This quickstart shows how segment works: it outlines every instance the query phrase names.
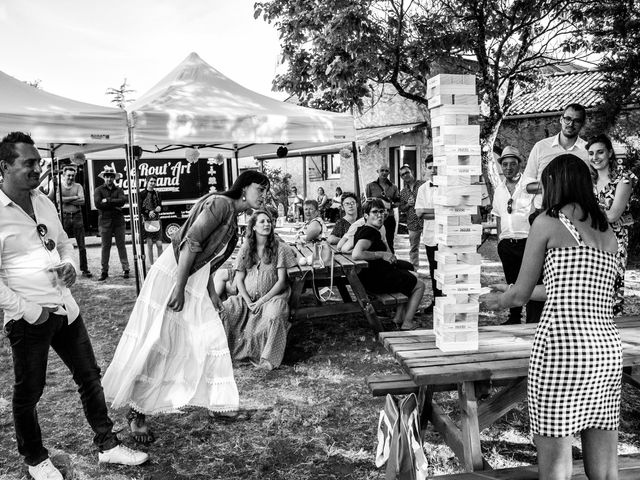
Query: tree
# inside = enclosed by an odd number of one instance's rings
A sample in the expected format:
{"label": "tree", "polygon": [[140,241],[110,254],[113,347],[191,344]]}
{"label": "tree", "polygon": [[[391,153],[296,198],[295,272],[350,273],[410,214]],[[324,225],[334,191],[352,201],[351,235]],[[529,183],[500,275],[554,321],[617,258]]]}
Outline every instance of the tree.
{"label": "tree", "polygon": [[[533,86],[546,67],[567,62],[586,55],[579,45],[567,43],[576,33],[574,10],[581,7],[580,0],[272,0],[256,3],[254,15],[275,24],[280,34],[283,58],[287,66],[286,72],[275,76],[274,87],[297,95],[303,105],[342,111],[362,108],[364,99],[372,95],[371,84],[392,84],[401,96],[423,105],[427,105],[426,90],[427,78],[441,72],[475,74],[482,103],[481,141],[485,166],[492,166],[490,154],[501,123],[513,101],[515,92]],[[490,181],[497,178],[489,172]]]}
{"label": "tree", "polygon": [[291,174],[287,173],[283,173],[281,168],[270,168],[265,165],[264,168],[264,173],[270,181],[270,191],[273,196],[276,203],[283,205],[285,214],[288,212],[288,198],[290,193],[291,181]]}
{"label": "tree", "polygon": [[41,89],[42,88],[41,86],[42,80],[40,79],[37,79],[33,80],[28,80],[23,82],[37,89]]}
{"label": "tree", "polygon": [[129,94],[136,92],[134,89],[130,89],[126,78],[125,78],[122,84],[117,88],[110,87],[106,90],[105,95],[112,97],[110,102],[117,105],[120,109],[125,110],[128,103],[132,102],[134,100],[128,98]]}

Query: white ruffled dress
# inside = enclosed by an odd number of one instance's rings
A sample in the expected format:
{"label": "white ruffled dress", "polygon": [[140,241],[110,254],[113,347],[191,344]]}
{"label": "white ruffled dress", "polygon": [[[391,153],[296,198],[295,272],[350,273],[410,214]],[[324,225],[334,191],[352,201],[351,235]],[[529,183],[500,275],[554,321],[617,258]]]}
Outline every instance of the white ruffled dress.
{"label": "white ruffled dress", "polygon": [[217,312],[214,308],[206,289],[211,266],[207,264],[189,277],[186,285],[184,306],[181,312],[174,312],[166,307],[176,281],[177,264],[172,249],[166,249],[150,270],[115,353],[114,357],[105,374],[102,382],[106,398],[114,409],[129,405],[142,414],[170,413],[188,405],[202,407],[214,412],[235,411],[239,405],[239,395],[233,375],[233,368],[224,328]]}

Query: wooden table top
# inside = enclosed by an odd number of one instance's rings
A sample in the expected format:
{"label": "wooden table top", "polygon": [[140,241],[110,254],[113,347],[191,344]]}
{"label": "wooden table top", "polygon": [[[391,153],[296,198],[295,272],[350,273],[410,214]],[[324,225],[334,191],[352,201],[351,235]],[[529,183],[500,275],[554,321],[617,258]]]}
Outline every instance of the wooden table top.
{"label": "wooden table top", "polygon": [[[479,327],[479,349],[475,351],[453,352],[443,352],[436,347],[434,330],[397,331],[380,333],[379,337],[386,349],[396,358],[403,368],[418,385],[433,385],[459,383],[463,381],[470,381],[520,377],[527,375],[529,359],[536,324],[524,324],[520,325],[490,326]],[[640,316],[615,318],[622,339],[624,360],[624,366],[640,365]]]}
{"label": "wooden table top", "polygon": [[[339,252],[332,246],[330,247],[334,253],[334,266],[333,270],[334,276],[342,276],[352,270],[359,271],[369,265],[365,260],[354,260],[351,255]],[[288,277],[304,276],[306,272],[314,270],[314,274],[322,276],[331,275],[331,265],[327,265],[322,269],[314,268],[308,265],[302,266],[298,265],[287,269]],[[292,245],[298,258],[307,257],[313,254],[313,246],[308,244],[296,245]]]}

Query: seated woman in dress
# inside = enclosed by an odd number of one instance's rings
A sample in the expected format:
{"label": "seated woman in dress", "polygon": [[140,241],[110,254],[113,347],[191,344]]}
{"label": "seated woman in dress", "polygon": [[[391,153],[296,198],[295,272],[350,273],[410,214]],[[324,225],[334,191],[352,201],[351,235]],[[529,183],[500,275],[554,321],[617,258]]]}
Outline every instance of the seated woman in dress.
{"label": "seated woman in dress", "polygon": [[252,214],[247,225],[246,238],[238,253],[235,264],[235,282],[238,292],[224,301],[221,316],[227,335],[230,353],[234,360],[248,360],[258,367],[268,370],[278,367],[284,355],[289,327],[289,302],[290,290],[287,284],[287,268],[297,265],[296,258],[290,247],[276,238],[272,218],[265,210],[257,210]]}
{"label": "seated woman in dress", "polygon": [[357,220],[358,210],[358,205],[356,195],[350,192],[343,193],[341,206],[344,208],[345,215],[337,220],[332,231],[327,240],[329,244],[334,245],[338,244],[342,238],[347,232],[353,223]]}
{"label": "seated woman in dress", "polygon": [[[585,471],[589,479],[617,479],[617,449],[622,373],[622,347],[619,333],[613,320],[613,303],[614,285],[618,270],[618,246],[616,238],[594,194],[588,167],[583,160],[571,154],[563,154],[552,160],[542,172],[543,202],[546,211],[537,216],[531,227],[517,281],[501,294],[487,294],[481,299],[490,311],[524,305],[530,298],[546,300],[541,319],[535,333],[529,363],[527,393],[530,427],[538,453],[539,479],[544,480],[572,478],[572,445],[576,434],[580,433]],[[535,283],[544,269],[544,289]]]}
{"label": "seated woman in dress", "polygon": [[623,165],[618,165],[611,141],[606,135],[602,134],[590,139],[586,146],[589,155],[592,177],[597,198],[618,241],[620,256],[620,270],[616,282],[614,298],[614,315],[619,316],[623,314],[624,298],[624,274],[627,262],[627,251],[629,239],[628,226],[634,222],[629,210],[631,194],[638,180],[635,174]]}
{"label": "seated woman in dress", "polygon": [[313,200],[306,200],[303,206],[305,221],[304,225],[297,231],[297,237],[303,242],[313,242],[318,241],[326,237],[326,227],[323,220],[319,214],[317,201]]}
{"label": "seated woman in dress", "polygon": [[368,260],[369,267],[362,270],[358,275],[365,288],[374,293],[391,293],[400,292],[409,297],[408,303],[398,307],[394,321],[403,330],[409,330],[417,328],[413,321],[415,313],[422,299],[425,288],[425,284],[409,271],[413,269],[412,264],[397,259],[395,255],[389,251],[387,245],[383,242],[380,230],[384,221],[385,209],[384,203],[379,199],[371,199],[364,204],[363,209],[365,225],[359,228],[355,235],[355,244],[352,255],[355,260]]}

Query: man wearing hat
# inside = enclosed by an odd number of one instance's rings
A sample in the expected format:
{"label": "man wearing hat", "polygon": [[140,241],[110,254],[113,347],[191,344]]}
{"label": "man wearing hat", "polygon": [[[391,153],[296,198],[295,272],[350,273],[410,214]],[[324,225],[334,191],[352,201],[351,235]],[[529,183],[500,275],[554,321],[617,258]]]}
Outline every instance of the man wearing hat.
{"label": "man wearing hat", "polygon": [[[85,238],[84,223],[82,213],[82,207],[85,201],[84,190],[81,184],[75,182],[75,178],[77,170],[75,165],[65,165],[62,170],[61,196],[62,204],[62,217],[64,229],[68,236],[75,238],[79,253],[80,267],[83,276],[89,278],[93,276],[88,269],[87,255],[85,243]],[[55,202],[56,184],[50,193],[50,199]]]}
{"label": "man wearing hat", "polygon": [[124,278],[129,278],[129,266],[125,243],[125,221],[122,209],[126,201],[126,197],[122,189],[115,185],[115,181],[121,179],[122,175],[116,171],[113,166],[106,165],[103,170],[98,176],[103,180],[104,184],[96,188],[94,194],[94,203],[99,212],[99,220],[98,224],[102,242],[102,249],[101,256],[102,270],[99,280],[104,282],[108,277],[110,252],[112,243],[112,237],[115,237],[116,244],[123,271]]}
{"label": "man wearing hat", "polygon": [[[534,208],[533,206],[535,194],[527,193],[526,184],[520,172],[524,158],[516,147],[506,146],[498,160],[501,166],[505,179],[496,189],[494,195],[492,212],[497,218],[497,227],[499,238],[497,250],[502,263],[506,282],[510,284],[514,283],[517,279],[522,262],[526,243],[530,227],[528,219]],[[526,308],[527,323],[536,322],[539,318],[544,302],[529,301]],[[521,324],[522,307],[511,308],[509,318],[506,324]]]}

